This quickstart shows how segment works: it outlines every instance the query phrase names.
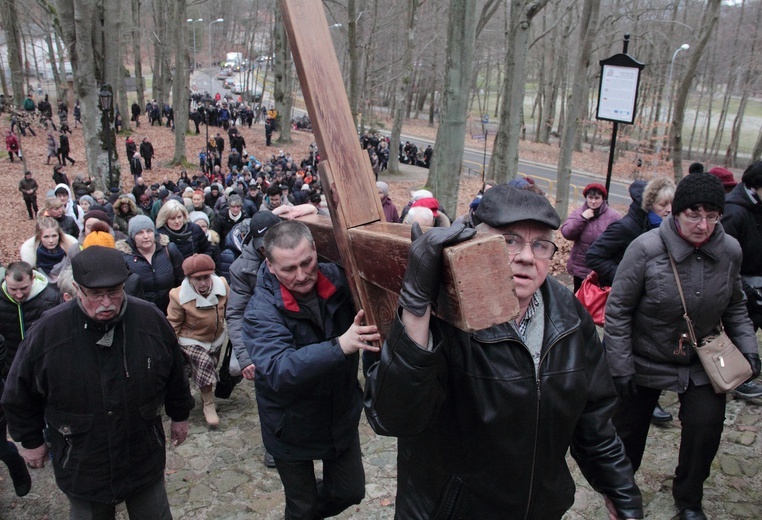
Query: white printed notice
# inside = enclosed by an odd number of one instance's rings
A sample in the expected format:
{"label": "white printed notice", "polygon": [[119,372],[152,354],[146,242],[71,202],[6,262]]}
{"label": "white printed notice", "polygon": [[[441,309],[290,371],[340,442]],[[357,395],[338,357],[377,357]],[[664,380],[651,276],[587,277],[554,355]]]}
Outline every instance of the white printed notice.
{"label": "white printed notice", "polygon": [[625,67],[609,65],[603,65],[601,87],[598,108],[598,118],[632,124],[634,120],[635,107],[640,69],[633,67]]}

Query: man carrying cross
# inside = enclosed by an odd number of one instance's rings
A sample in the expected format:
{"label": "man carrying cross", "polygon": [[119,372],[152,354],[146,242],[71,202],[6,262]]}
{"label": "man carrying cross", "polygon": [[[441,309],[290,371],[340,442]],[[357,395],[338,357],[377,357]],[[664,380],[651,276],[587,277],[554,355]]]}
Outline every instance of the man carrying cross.
{"label": "man carrying cross", "polygon": [[[244,315],[243,340],[256,371],[255,382],[257,401],[265,448],[274,458],[286,495],[285,518],[308,520],[334,516],[363,499],[365,491],[365,477],[361,457],[358,428],[362,397],[357,378],[359,350],[379,351],[368,343],[380,340],[376,326],[362,326],[363,310],[355,313],[346,277],[338,265],[318,263],[313,237],[305,224],[292,220],[275,224],[264,235],[265,262],[259,269],[256,288]],[[313,460],[323,460],[323,480],[318,482],[315,476]]]}
{"label": "man carrying cross", "polygon": [[[510,518],[559,519],[574,503],[574,484],[564,457],[569,449],[590,484],[605,496],[611,518],[643,518],[642,499],[630,465],[610,420],[616,404],[616,393],[593,321],[568,289],[546,274],[557,247],[551,240],[561,221],[545,196],[501,184],[485,193],[474,217],[477,231],[504,236],[520,311],[517,319],[468,334],[431,315],[440,285],[442,248],[472,237],[475,231],[457,223],[452,228],[432,228],[413,241],[399,299],[400,309],[381,352],[381,360],[369,370],[365,398],[366,415],[376,433],[399,437],[396,518]],[[503,265],[487,276],[507,276]]]}

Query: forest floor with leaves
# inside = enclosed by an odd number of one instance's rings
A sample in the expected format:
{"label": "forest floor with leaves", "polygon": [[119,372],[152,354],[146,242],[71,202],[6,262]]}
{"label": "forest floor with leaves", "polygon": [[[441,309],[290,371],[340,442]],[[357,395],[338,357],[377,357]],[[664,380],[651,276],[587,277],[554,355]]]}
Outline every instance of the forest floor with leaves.
{"label": "forest floor with leaves", "polygon": [[[24,167],[20,161],[10,162],[7,153],[0,152],[3,175],[0,175],[0,191],[6,194],[4,204],[0,205],[0,223],[3,229],[0,245],[0,261],[4,265],[18,259],[20,245],[34,233],[34,221],[28,220],[18,185],[23,176]],[[176,181],[183,167],[170,165],[174,152],[174,133],[165,127],[149,126],[144,116],[140,128],[117,135],[115,147],[122,172],[122,189],[129,193],[133,184],[125,154],[125,139],[130,134],[137,144],[146,136],[155,148],[154,169],[142,173],[148,184],[161,181],[166,177]],[[239,127],[247,143],[246,150],[262,160],[281,150],[291,153],[297,162],[308,155],[308,147],[315,140],[312,132],[292,131],[292,142],[287,144],[274,141],[271,147],[265,147],[264,124],[254,124],[251,128]],[[53,162],[46,164],[47,148],[45,142],[46,130],[35,126],[36,137],[20,136],[22,150],[29,169],[39,184],[38,203],[41,208],[47,191],[53,189],[52,173]],[[427,170],[403,166],[403,175],[389,177],[390,196],[400,209],[407,203],[411,189],[418,189],[426,182]],[[557,164],[559,152],[557,144],[544,145],[523,140],[520,144],[520,156],[522,160],[551,165]],[[77,127],[70,136],[71,156],[78,162],[64,169],[72,182],[78,173],[87,174],[82,129]],[[573,154],[573,168],[604,175],[606,170],[607,154],[599,151]],[[458,216],[466,213],[469,204],[481,187],[481,177],[464,175],[461,180],[458,209]],[[205,134],[203,126],[199,135],[188,135],[186,141],[187,171],[191,175],[198,170],[198,153],[204,148]],[[405,136],[434,140],[436,136],[436,127],[429,127],[425,121],[411,120],[402,128]],[[614,177],[630,181],[636,158],[633,153],[626,153],[615,163]],[[671,174],[668,164],[658,164],[651,158],[641,157],[645,163],[657,165],[643,167],[643,172],[647,177],[657,172]],[[561,253],[554,258],[556,267],[565,265],[568,248],[559,234]],[[482,149],[484,144],[468,135],[466,141],[467,148]],[[5,114],[0,121],[4,130],[10,127],[9,117]],[[210,137],[219,132],[224,133],[221,128],[210,127]],[[390,121],[385,121],[385,127],[391,127]]]}

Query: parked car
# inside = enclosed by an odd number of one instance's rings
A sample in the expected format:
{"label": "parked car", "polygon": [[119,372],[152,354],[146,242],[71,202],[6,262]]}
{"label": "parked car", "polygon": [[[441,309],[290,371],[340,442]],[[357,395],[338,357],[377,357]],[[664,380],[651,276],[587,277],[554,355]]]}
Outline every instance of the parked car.
{"label": "parked car", "polygon": [[248,102],[255,102],[257,103],[261,101],[263,93],[261,89],[256,91],[252,90],[250,91],[245,93],[244,96],[244,100]]}
{"label": "parked car", "polygon": [[215,77],[219,80],[225,80],[233,73],[229,70],[231,69],[224,68],[217,73]]}

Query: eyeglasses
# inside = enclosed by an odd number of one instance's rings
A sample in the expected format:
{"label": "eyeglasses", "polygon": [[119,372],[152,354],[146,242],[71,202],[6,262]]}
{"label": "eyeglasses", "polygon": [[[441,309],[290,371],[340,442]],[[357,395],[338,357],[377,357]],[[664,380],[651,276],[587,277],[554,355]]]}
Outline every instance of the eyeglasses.
{"label": "eyeglasses", "polygon": [[705,215],[684,213],[684,217],[691,223],[696,224],[700,223],[704,218],[708,224],[716,224],[721,220],[721,215],[716,213]]}
{"label": "eyeglasses", "polygon": [[521,236],[513,234],[503,234],[507,248],[510,254],[519,254],[527,244],[531,244],[531,250],[535,258],[542,259],[551,259],[559,248],[550,240],[538,239],[534,240],[530,243],[525,240]]}
{"label": "eyeglasses", "polygon": [[79,290],[86,299],[93,303],[97,303],[102,301],[106,299],[113,302],[114,301],[123,295],[124,290],[124,286],[122,283],[118,288],[103,292],[90,293],[89,295],[82,286],[79,286]]}

